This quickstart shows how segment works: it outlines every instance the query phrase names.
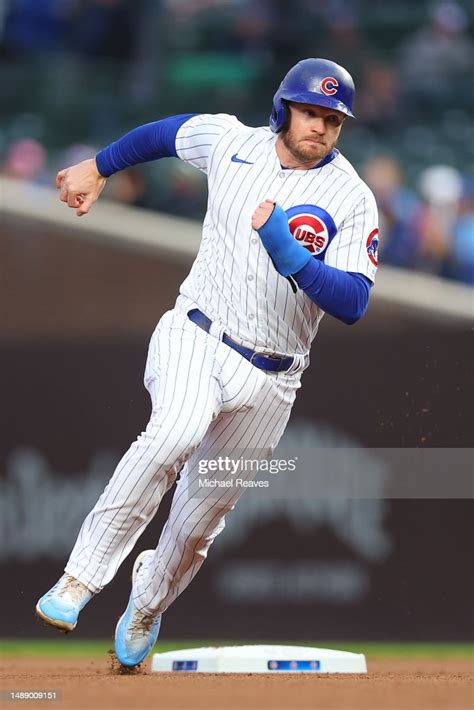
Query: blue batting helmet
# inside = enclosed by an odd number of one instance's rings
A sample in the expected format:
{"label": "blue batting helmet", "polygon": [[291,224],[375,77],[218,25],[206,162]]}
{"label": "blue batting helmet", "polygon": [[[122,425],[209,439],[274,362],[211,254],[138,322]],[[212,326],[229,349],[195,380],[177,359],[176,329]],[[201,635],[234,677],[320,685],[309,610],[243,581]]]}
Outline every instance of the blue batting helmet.
{"label": "blue batting helmet", "polygon": [[273,132],[280,132],[285,124],[287,117],[287,109],[285,105],[285,101],[318,105],[338,110],[347,115],[353,117],[352,108],[355,92],[354,82],[350,74],[341,66],[331,61],[318,58],[310,58],[301,61],[291,68],[281,83],[273,99],[273,108],[270,118],[270,127]]}

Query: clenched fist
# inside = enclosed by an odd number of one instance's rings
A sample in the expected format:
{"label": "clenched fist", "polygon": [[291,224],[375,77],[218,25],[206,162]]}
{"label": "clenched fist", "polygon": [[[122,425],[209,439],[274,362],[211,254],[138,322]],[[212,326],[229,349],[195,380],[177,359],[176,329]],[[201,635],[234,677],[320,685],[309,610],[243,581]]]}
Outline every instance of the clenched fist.
{"label": "clenched fist", "polygon": [[267,221],[272,213],[275,207],[275,202],[269,199],[267,199],[259,205],[253,214],[252,219],[252,228],[256,230],[260,229]]}
{"label": "clenched fist", "polygon": [[106,178],[101,175],[98,171],[95,159],[93,158],[81,162],[68,168],[59,171],[56,177],[56,186],[60,191],[60,200],[66,203],[70,207],[76,210],[77,216],[81,216],[89,212],[89,211],[100,195],[106,183]]}

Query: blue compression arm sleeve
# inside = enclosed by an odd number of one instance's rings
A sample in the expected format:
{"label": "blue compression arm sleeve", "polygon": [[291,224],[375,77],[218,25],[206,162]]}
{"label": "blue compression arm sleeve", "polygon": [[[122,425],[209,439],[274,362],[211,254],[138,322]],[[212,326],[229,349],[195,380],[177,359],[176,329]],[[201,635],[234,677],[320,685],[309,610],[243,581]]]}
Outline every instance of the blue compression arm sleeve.
{"label": "blue compression arm sleeve", "polygon": [[275,204],[273,211],[263,226],[257,230],[263,244],[270,256],[278,272],[284,276],[289,276],[302,269],[307,262],[312,257],[308,250],[297,243],[290,232],[288,224],[288,218],[281,206]]}
{"label": "blue compression arm sleeve", "polygon": [[372,282],[360,273],[346,272],[327,265],[315,258],[311,258],[301,270],[294,274],[294,278],[299,286],[320,308],[349,325],[353,324],[365,314],[368,304]]}
{"label": "blue compression arm sleeve", "polygon": [[196,114],[183,114],[170,117],[154,122],[143,125],[131,131],[99,152],[96,156],[97,169],[103,177],[107,177],[127,167],[165,157],[177,157],[175,142],[178,130],[184,123]]}

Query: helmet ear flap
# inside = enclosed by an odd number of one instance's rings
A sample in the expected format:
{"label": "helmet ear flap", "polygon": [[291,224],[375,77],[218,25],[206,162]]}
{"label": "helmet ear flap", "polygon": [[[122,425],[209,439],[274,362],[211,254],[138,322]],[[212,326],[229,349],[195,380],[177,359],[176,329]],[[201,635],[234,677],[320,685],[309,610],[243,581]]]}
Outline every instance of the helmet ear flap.
{"label": "helmet ear flap", "polygon": [[278,132],[279,128],[278,127],[278,113],[277,109],[273,106],[270,117],[270,127],[273,132]]}
{"label": "helmet ear flap", "polygon": [[286,130],[289,126],[290,113],[287,102],[283,99],[274,100],[272,111],[270,117],[270,127],[273,132],[278,133]]}
{"label": "helmet ear flap", "polygon": [[281,103],[282,103],[284,113],[284,117],[280,131],[283,132],[287,131],[289,127],[290,123],[290,118],[291,116],[289,106],[287,101],[288,100],[282,99]]}

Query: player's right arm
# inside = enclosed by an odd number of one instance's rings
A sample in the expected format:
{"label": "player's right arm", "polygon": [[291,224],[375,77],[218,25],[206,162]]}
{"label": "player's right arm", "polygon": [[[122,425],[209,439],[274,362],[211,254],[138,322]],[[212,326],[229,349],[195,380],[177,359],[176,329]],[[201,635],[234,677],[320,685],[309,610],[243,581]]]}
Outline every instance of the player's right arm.
{"label": "player's right arm", "polygon": [[176,156],[175,140],[177,132],[181,125],[195,114],[186,114],[172,117],[144,125],[134,129],[100,151],[95,157],[60,171],[56,178],[56,186],[60,191],[60,199],[70,207],[75,209],[78,216],[88,213],[100,195],[106,183],[106,179],[115,173],[127,167],[159,158]]}
{"label": "player's right arm", "polygon": [[213,147],[218,137],[239,123],[236,118],[223,114],[214,115],[204,114],[182,114],[146,124],[134,129],[100,151],[94,159],[87,160],[59,172],[56,179],[56,185],[60,191],[60,199],[76,210],[76,214],[80,216],[87,213],[98,198],[105,185],[106,178],[123,169],[137,164],[167,157],[177,157],[206,172],[209,158]]}

